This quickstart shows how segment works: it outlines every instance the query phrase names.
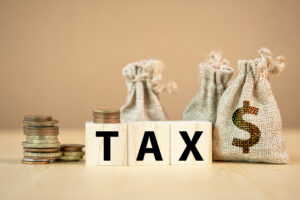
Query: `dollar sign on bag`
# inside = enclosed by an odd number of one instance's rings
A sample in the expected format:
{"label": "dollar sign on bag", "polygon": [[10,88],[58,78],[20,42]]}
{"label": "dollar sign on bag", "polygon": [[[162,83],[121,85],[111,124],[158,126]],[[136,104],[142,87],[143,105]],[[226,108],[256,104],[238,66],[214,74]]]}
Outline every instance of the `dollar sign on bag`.
{"label": "dollar sign on bag", "polygon": [[249,147],[250,147],[258,143],[261,135],[261,133],[258,127],[253,124],[250,123],[243,120],[242,116],[245,114],[252,114],[257,115],[259,109],[255,107],[251,107],[249,101],[244,101],[243,103],[243,107],[237,109],[233,114],[232,118],[234,125],[238,127],[238,128],[248,132],[250,134],[250,138],[246,140],[235,138],[233,138],[233,140],[232,145],[240,147],[244,148],[243,149],[243,153],[249,153]]}

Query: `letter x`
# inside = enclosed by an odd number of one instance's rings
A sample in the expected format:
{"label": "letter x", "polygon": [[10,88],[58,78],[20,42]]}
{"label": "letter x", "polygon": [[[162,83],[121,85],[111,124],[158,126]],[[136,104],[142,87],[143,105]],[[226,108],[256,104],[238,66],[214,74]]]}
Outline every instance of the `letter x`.
{"label": "letter x", "polygon": [[186,161],[190,152],[192,152],[194,156],[195,160],[199,161],[203,161],[203,159],[196,147],[196,144],[203,132],[201,131],[197,131],[195,132],[193,137],[191,141],[190,139],[187,132],[185,131],[179,131],[183,139],[187,146],[186,147],[179,160],[180,161]]}

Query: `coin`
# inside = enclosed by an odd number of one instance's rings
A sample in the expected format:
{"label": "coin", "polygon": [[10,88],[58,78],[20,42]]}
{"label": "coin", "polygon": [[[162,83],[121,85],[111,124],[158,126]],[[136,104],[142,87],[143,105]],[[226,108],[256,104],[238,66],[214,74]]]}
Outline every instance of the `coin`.
{"label": "coin", "polygon": [[80,156],[60,156],[59,159],[65,161],[78,161],[83,158]]}
{"label": "coin", "polygon": [[62,144],[61,147],[62,149],[73,148],[81,148],[85,147],[85,145],[79,144]]}
{"label": "coin", "polygon": [[55,157],[42,157],[28,156],[24,156],[24,157],[32,159],[38,161],[42,161],[40,160],[45,161],[53,161],[59,159],[59,156]]}
{"label": "coin", "polygon": [[33,140],[27,139],[26,142],[32,144],[54,144],[60,142],[56,139],[57,140]]}
{"label": "coin", "polygon": [[26,136],[26,141],[22,143],[24,151],[24,157],[21,163],[28,164],[47,164],[53,162],[61,156],[63,152],[60,152],[60,144],[57,136],[59,133],[59,127],[57,126],[58,120],[53,119],[52,116],[44,115],[26,115],[23,122],[24,124],[24,133]]}
{"label": "coin", "polygon": [[64,144],[62,145],[61,146],[61,151],[66,152],[82,152],[82,147],[83,149],[84,145],[78,144]]}
{"label": "coin", "polygon": [[24,126],[24,134],[30,136],[35,136],[33,135],[41,136],[50,135],[54,136],[58,135],[59,131],[57,126],[51,127],[36,127]]}
{"label": "coin", "polygon": [[24,121],[39,122],[50,121],[52,120],[52,116],[46,115],[27,115],[24,117]]}
{"label": "coin", "polygon": [[95,109],[97,110],[93,110],[93,122],[96,123],[120,123],[120,110],[112,109]]}
{"label": "coin", "polygon": [[52,131],[55,132],[59,130],[58,126],[48,127],[37,127],[27,126],[22,127],[24,128],[24,131],[35,132],[48,132]]}
{"label": "coin", "polygon": [[24,134],[28,136],[46,136],[48,135],[55,136],[59,134],[59,128],[57,126],[49,127],[38,127],[24,126]]}
{"label": "coin", "polygon": [[84,154],[84,152],[63,152],[63,155],[66,156],[83,156]]}
{"label": "coin", "polygon": [[27,136],[49,136],[47,135],[51,136],[50,135],[52,136],[56,136],[60,133],[58,132],[25,132],[24,130],[24,134]]}
{"label": "coin", "polygon": [[54,157],[58,157],[62,155],[62,152],[48,153],[40,153],[28,152],[24,152],[24,156],[33,157],[45,157],[49,158]]}
{"label": "coin", "polygon": [[59,137],[50,135],[42,136],[34,135],[36,136],[26,136],[26,139],[31,140],[58,140],[58,138]]}
{"label": "coin", "polygon": [[120,110],[112,109],[96,109],[92,112],[95,114],[100,114],[98,113],[104,114],[102,113],[106,114],[109,114],[120,113]]}
{"label": "coin", "polygon": [[103,124],[113,124],[120,123],[120,120],[98,120],[94,119],[93,121],[94,123]]}
{"label": "coin", "polygon": [[24,156],[23,160],[28,161],[49,161],[54,158],[50,157],[52,158],[42,157],[36,157],[28,156]]}
{"label": "coin", "polygon": [[[26,161],[32,161],[30,162],[37,161],[46,161],[46,159],[42,159],[42,158],[38,160],[32,159],[33,158],[24,157],[23,160]],[[47,160],[48,160],[48,159],[47,158]]]}
{"label": "coin", "polygon": [[24,149],[23,147],[24,151],[29,152],[45,153],[44,152],[46,153],[49,152],[58,152],[59,150],[59,148],[30,148],[24,147]]}
{"label": "coin", "polygon": [[22,164],[39,165],[42,164],[49,164],[49,161],[26,161],[22,160]]}
{"label": "coin", "polygon": [[22,146],[24,147],[31,148],[51,148],[60,147],[60,143],[50,144],[33,144],[25,142],[22,142]]}
{"label": "coin", "polygon": [[49,127],[53,126],[58,123],[58,120],[54,120],[54,119],[50,121],[37,122],[27,121],[23,121],[23,123],[29,126],[40,127],[47,127],[51,126]]}

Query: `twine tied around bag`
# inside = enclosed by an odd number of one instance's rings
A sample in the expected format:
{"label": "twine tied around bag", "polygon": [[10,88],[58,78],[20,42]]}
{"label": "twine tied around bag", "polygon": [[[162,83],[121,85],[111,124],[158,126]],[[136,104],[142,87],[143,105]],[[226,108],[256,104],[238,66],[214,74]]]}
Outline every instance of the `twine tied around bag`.
{"label": "twine tied around bag", "polygon": [[277,56],[275,59],[272,53],[269,49],[265,48],[260,48],[258,51],[258,53],[262,60],[262,62],[266,62],[267,64],[267,69],[268,69],[266,73],[270,72],[270,73],[274,74],[278,74],[282,72],[286,65],[286,60],[284,56]]}
{"label": "twine tied around bag", "polygon": [[224,65],[228,65],[228,67],[230,63],[227,59],[223,58],[222,53],[222,51],[211,51],[208,58],[207,63],[210,64],[216,68],[219,68]]}
{"label": "twine tied around bag", "polygon": [[135,74],[133,74],[127,71],[126,73],[127,81],[132,83],[141,82],[146,82],[149,87],[153,90],[155,94],[159,94],[163,92],[167,92],[170,94],[177,92],[178,88],[177,83],[173,81],[166,84],[161,83],[162,79],[162,69],[164,66],[162,62],[161,61],[153,60],[144,60],[146,61],[142,61],[134,63],[135,69]]}

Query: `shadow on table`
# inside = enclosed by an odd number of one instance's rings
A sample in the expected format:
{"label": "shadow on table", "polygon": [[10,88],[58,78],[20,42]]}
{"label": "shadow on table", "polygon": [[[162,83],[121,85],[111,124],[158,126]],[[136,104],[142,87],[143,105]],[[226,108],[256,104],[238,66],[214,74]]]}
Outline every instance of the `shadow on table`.
{"label": "shadow on table", "polygon": [[289,165],[300,164],[300,156],[296,155],[290,155],[290,162],[287,164],[281,164],[271,163],[255,162],[239,161],[213,161],[213,164],[219,164],[236,165],[241,165],[239,164],[248,165],[275,165],[280,166]]}
{"label": "shadow on table", "polygon": [[13,158],[0,158],[0,165],[5,164],[21,164],[21,159]]}

